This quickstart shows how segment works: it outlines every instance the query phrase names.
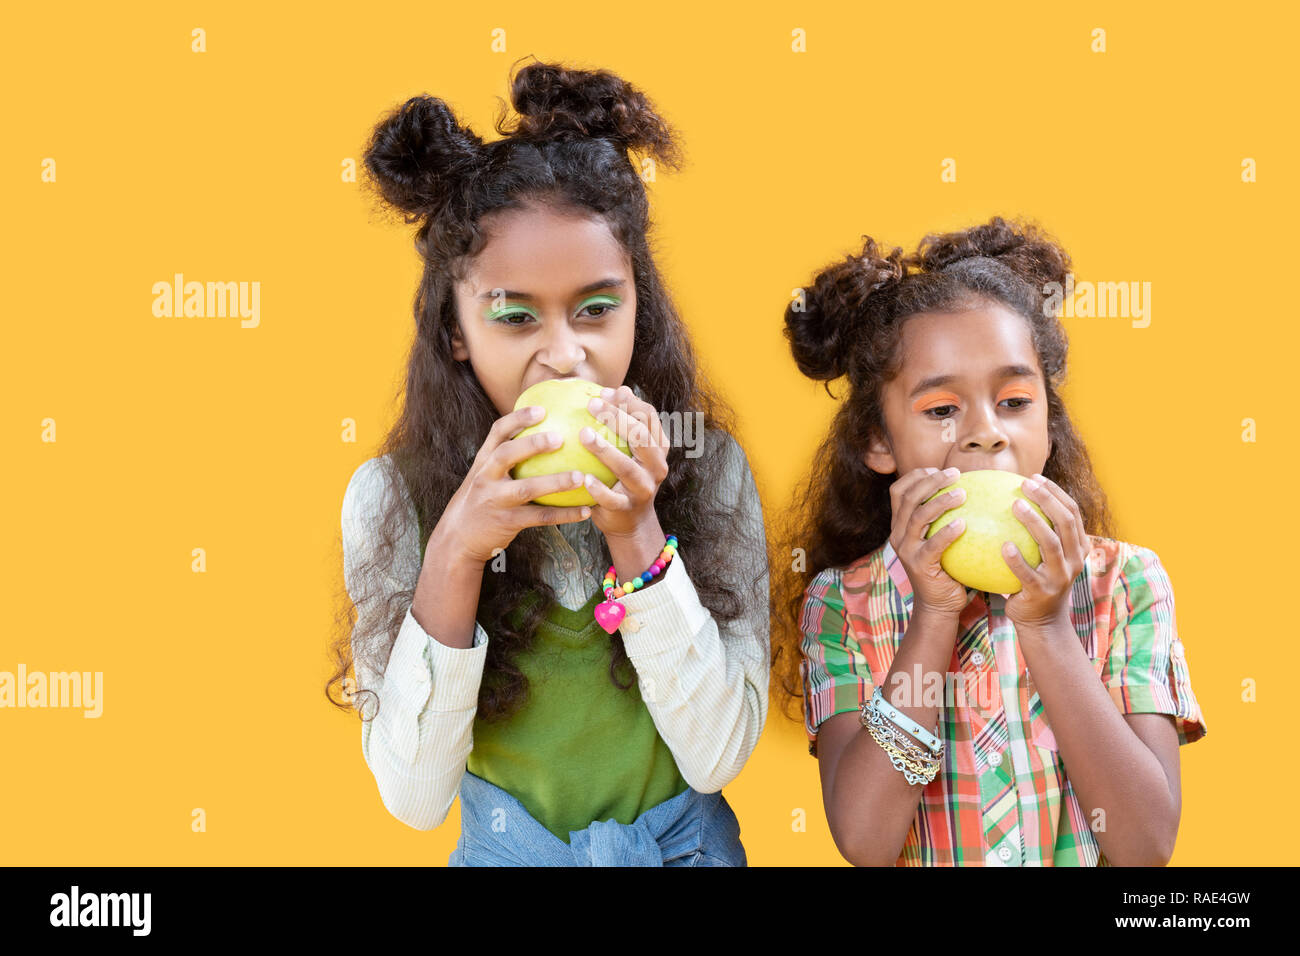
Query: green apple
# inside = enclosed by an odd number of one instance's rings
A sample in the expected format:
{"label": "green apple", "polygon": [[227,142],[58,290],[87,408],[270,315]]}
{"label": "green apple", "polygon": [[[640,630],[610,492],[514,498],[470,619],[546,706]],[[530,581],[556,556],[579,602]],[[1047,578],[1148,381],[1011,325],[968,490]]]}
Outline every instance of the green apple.
{"label": "green apple", "polygon": [[961,517],[965,522],[964,529],[942,554],[940,562],[944,572],[964,586],[992,593],[1007,594],[1019,592],[1023,586],[1002,556],[1001,549],[1006,540],[1013,542],[1030,567],[1037,567],[1041,561],[1040,549],[1028,529],[1012,511],[1013,502],[1018,498],[1026,501],[1052,527],[1052,523],[1037,505],[1020,490],[1024,477],[1016,473],[998,470],[976,470],[963,473],[927,501],[956,488],[965,489],[966,499],[931,522],[925,537],[931,537],[951,521]]}
{"label": "green apple", "polygon": [[[522,479],[576,470],[591,474],[608,486],[615,484],[617,479],[612,470],[582,444],[579,434],[582,428],[589,427],[625,454],[632,455],[625,440],[595,417],[586,407],[590,399],[600,395],[602,385],[582,379],[554,379],[537,383],[522,392],[515,403],[515,409],[536,405],[546,408],[546,416],[537,424],[526,428],[513,437],[518,438],[542,431],[556,431],[562,436],[563,444],[556,450],[537,454],[516,465],[511,471],[512,478]],[[536,504],[552,506],[571,506],[594,505],[596,500],[583,486],[571,490],[549,493],[533,500]]]}

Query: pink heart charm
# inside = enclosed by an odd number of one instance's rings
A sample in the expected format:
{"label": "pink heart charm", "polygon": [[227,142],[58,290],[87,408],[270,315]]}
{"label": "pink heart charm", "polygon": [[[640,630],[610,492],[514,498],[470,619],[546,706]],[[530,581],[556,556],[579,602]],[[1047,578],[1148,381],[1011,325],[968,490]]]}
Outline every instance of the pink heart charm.
{"label": "pink heart charm", "polygon": [[607,633],[612,634],[617,630],[626,613],[626,609],[619,602],[605,601],[596,606],[594,612],[596,621]]}

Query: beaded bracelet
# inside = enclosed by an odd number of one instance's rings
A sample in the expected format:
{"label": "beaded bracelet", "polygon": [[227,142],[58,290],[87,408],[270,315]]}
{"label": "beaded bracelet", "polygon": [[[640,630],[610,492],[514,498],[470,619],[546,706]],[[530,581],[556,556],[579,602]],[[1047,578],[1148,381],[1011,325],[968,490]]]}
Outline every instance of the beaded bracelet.
{"label": "beaded bracelet", "polygon": [[607,633],[612,634],[617,630],[626,613],[626,608],[617,602],[618,599],[648,584],[654,577],[658,576],[671,561],[677,550],[678,542],[674,535],[667,535],[663,550],[647,570],[621,585],[616,586],[616,569],[612,564],[604,578],[602,585],[606,600],[597,605],[594,612],[595,619]]}

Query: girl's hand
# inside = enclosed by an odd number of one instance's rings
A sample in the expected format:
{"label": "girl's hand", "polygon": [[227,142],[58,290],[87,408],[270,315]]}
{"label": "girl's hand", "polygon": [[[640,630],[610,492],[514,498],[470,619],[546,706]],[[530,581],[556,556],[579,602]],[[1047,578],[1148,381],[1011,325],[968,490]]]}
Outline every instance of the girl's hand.
{"label": "girl's hand", "polygon": [[430,538],[430,542],[482,565],[491,560],[498,548],[504,550],[523,528],[585,520],[592,509],[584,506],[556,507],[531,504],[533,499],[551,493],[574,489],[582,486],[583,474],[577,470],[518,480],[510,477],[510,470],[521,461],[543,452],[555,451],[563,442],[558,432],[544,431],[513,439],[507,437],[542,420],[545,412],[533,405],[512,411],[494,422],[469,471],[449,503]]}
{"label": "girl's hand", "polygon": [[890,486],[892,525],[889,540],[903,565],[913,590],[913,611],[922,606],[936,613],[950,616],[959,614],[969,601],[965,588],[946,573],[940,565],[941,554],[963,530],[964,523],[959,519],[950,522],[928,540],[924,537],[930,523],[965,499],[965,490],[957,488],[926,503],[926,499],[954,480],[960,473],[958,469],[917,468],[898,479]]}
{"label": "girl's hand", "polygon": [[1085,561],[1091,544],[1079,508],[1072,498],[1054,483],[1039,474],[1021,484],[1023,493],[1038,505],[1053,523],[1052,528],[1025,503],[1017,501],[1012,511],[1027,528],[1039,547],[1042,560],[1037,568],[1030,568],[1017,547],[1009,541],[1003,545],[1002,553],[1008,565],[1022,583],[1022,590],[1007,598],[1006,609],[1007,617],[1019,627],[1035,627],[1068,621],[1070,590],[1074,580],[1085,569]]}
{"label": "girl's hand", "polygon": [[630,457],[597,435],[593,428],[584,428],[578,433],[583,445],[611,469],[618,480],[612,489],[593,476],[586,476],[586,487],[597,503],[591,514],[592,523],[607,536],[629,537],[657,522],[653,504],[659,487],[668,474],[667,456],[670,445],[663,432],[657,411],[651,404],[637,398],[629,387],[623,386],[616,390],[607,388],[589,402],[588,409],[604,425],[623,437],[632,452]]}

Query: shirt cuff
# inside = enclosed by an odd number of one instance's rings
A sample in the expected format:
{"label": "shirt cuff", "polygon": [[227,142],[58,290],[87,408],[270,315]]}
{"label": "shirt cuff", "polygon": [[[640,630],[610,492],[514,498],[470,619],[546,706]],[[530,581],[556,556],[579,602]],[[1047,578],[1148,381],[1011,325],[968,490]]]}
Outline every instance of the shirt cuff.
{"label": "shirt cuff", "polygon": [[434,696],[432,711],[455,711],[475,707],[486,657],[487,633],[476,620],[474,645],[469,648],[449,647],[427,634],[408,610],[393,646],[385,673],[385,682],[412,711],[423,712],[430,703],[430,694]]}
{"label": "shirt cuff", "polygon": [[703,606],[684,566],[684,560],[679,552],[663,571],[662,579],[652,587],[637,590],[620,599],[630,617],[636,618],[637,630],[623,629],[622,634],[625,648],[630,659],[660,654],[689,644],[710,616],[708,609]]}

